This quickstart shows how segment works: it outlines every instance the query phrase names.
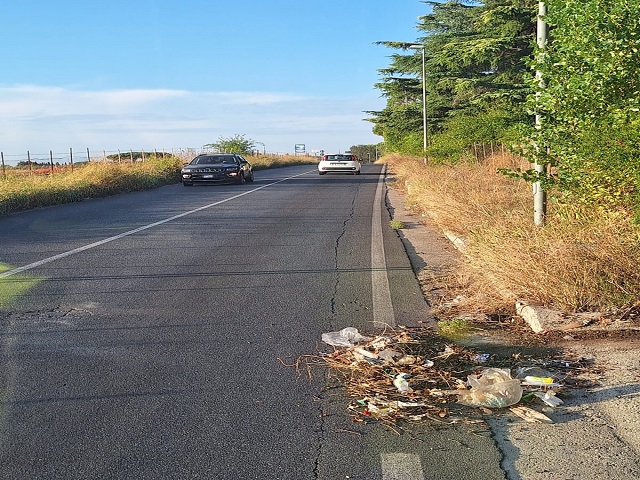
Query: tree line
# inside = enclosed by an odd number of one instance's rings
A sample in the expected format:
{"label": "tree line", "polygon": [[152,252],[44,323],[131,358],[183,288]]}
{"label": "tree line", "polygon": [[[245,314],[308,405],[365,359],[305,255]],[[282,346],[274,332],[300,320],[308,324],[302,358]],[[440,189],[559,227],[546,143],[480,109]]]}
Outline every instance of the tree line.
{"label": "tree line", "polygon": [[[377,43],[394,50],[389,66],[379,70],[381,80],[375,85],[386,99],[385,109],[367,112],[375,133],[383,137],[387,151],[419,156],[426,154],[431,162],[458,162],[470,158],[473,144],[501,143],[534,162],[544,165],[543,173],[532,170],[502,172],[530,181],[540,181],[563,201],[588,203],[608,211],[626,208],[639,212],[640,145],[640,1],[550,0],[544,2],[547,8],[548,41],[541,49],[535,44],[539,1],[533,0],[451,1],[425,1],[432,12],[420,17],[416,42],[382,41]],[[422,47],[424,51],[428,146],[423,153]],[[536,113],[540,120],[538,129],[534,120]]]}

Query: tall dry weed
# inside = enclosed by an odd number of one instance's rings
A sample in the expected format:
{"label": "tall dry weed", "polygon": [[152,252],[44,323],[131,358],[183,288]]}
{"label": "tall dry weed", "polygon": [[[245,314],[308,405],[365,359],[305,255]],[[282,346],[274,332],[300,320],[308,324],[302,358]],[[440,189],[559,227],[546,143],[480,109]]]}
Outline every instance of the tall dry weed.
{"label": "tall dry weed", "polygon": [[533,199],[530,185],[497,173],[497,168],[529,166],[524,161],[510,155],[494,155],[481,163],[427,166],[419,159],[396,156],[385,157],[392,175],[396,176],[396,185],[407,193],[407,201],[414,210],[427,214],[441,227],[466,241],[464,276],[472,279],[466,287],[468,297],[476,310],[487,311],[506,308],[518,298],[571,311],[583,311],[621,307],[637,302],[640,296],[640,230],[629,215],[621,214],[604,216],[599,212],[585,210],[575,211],[581,207],[550,204],[547,225],[542,228],[533,226]]}

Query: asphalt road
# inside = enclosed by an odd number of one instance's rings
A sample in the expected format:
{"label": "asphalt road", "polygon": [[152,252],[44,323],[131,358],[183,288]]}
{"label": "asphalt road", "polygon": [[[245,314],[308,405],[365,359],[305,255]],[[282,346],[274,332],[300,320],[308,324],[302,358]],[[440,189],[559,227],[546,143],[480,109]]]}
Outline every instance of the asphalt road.
{"label": "asphalt road", "polygon": [[501,456],[487,430],[460,427],[441,430],[426,426],[401,435],[380,424],[354,424],[346,411],[347,400],[339,389],[328,389],[322,371],[310,378],[290,366],[301,356],[331,349],[320,342],[321,334],[350,326],[369,331],[388,324],[409,325],[429,321],[423,298],[401,241],[389,225],[380,165],[365,165],[362,175],[317,175],[312,166],[292,167],[256,172],[255,184],[184,187],[180,185],[25,212],[0,219],[0,304],[0,401],[0,479],[334,479],[395,480],[474,478],[488,480],[506,478],[500,467]]}

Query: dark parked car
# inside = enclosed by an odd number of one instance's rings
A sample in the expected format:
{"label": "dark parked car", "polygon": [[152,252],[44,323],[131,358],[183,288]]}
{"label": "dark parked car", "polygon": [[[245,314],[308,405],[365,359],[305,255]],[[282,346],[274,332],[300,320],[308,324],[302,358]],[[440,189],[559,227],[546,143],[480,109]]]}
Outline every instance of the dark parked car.
{"label": "dark parked car", "polygon": [[191,186],[195,183],[234,183],[243,184],[254,180],[252,165],[239,154],[201,154],[194,158],[189,164],[182,168],[181,175],[182,184],[185,186]]}

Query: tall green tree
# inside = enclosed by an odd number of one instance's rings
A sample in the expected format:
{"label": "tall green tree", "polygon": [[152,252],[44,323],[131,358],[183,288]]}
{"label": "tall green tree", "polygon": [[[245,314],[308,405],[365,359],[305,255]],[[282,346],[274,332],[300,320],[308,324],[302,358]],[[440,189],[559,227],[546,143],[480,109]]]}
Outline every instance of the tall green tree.
{"label": "tall green tree", "polygon": [[239,135],[237,134],[230,137],[220,137],[218,141],[214,143],[203,145],[203,148],[211,148],[223,153],[233,153],[249,155],[250,154],[255,145],[255,141],[247,138],[245,135]]}
{"label": "tall green tree", "polygon": [[544,51],[537,55],[533,67],[541,71],[545,86],[539,96],[530,96],[530,107],[541,114],[542,128],[530,132],[535,144],[545,147],[542,151],[550,153],[541,161],[553,167],[553,177],[549,178],[567,201],[589,202],[609,211],[623,206],[639,211],[640,159],[640,1],[573,0],[547,0],[548,14],[545,20],[550,24],[549,42]]}
{"label": "tall green tree", "polygon": [[383,146],[374,144],[369,144],[365,145],[355,145],[350,147],[349,151],[357,157],[363,162],[375,162],[379,156],[383,154],[382,150]]}
{"label": "tall green tree", "polygon": [[[443,132],[467,129],[473,123],[472,130],[480,137],[459,139],[460,148],[476,141],[500,140],[511,124],[526,121],[527,117],[522,105],[531,88],[526,79],[528,73],[527,58],[531,55],[534,36],[535,14],[535,0],[492,0],[484,2],[452,1],[443,2],[425,1],[432,13],[422,16],[418,29],[423,35],[417,42],[425,47],[427,79],[427,104],[429,137],[433,142],[432,153],[439,151],[441,138],[451,143],[450,136],[439,137]],[[383,45],[404,52],[391,56],[391,66],[379,71],[383,80],[376,85],[387,99],[385,110],[369,113],[373,116],[374,132],[383,136],[389,149],[409,153],[408,148],[418,147],[417,153],[422,149],[421,138],[422,119],[421,74],[421,52],[410,50],[407,42],[378,42]],[[505,124],[496,129],[481,128],[488,111],[495,118],[503,118]]]}

